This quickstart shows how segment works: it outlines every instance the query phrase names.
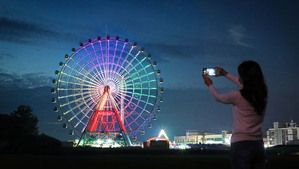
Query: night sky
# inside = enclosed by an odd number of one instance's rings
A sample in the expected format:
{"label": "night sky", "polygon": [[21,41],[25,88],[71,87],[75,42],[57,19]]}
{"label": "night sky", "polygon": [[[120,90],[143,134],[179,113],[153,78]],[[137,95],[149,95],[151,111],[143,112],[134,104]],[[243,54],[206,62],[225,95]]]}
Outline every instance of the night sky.
{"label": "night sky", "polygon": [[[238,1],[207,0],[199,1],[186,0],[120,1],[115,0],[105,1],[72,0],[67,1],[53,0],[0,0],[0,113],[7,114],[13,111],[21,104],[31,106],[35,115],[39,118],[39,131],[62,140],[73,138],[68,135],[68,130],[62,128],[62,123],[56,121],[58,113],[52,111],[55,105],[51,103],[51,79],[56,78],[54,73],[56,69],[60,69],[58,63],[64,60],[64,54],[71,54],[71,48],[78,48],[80,42],[85,42],[90,38],[94,39],[98,36],[118,36],[122,39],[128,38],[132,42],[136,41],[139,47],[143,46],[147,52],[152,54],[152,58],[158,62],[158,68],[161,69],[164,82],[163,86],[165,90],[163,97],[162,111],[158,113],[158,120],[153,122],[153,127],[146,130],[146,138],[158,135],[160,129],[165,129],[171,139],[176,135],[184,135],[187,129],[209,132],[219,132],[232,129],[232,105],[218,104],[211,96],[201,77],[201,72],[203,67],[221,66],[233,74],[237,75],[237,67],[244,60],[254,60],[261,64],[269,91],[268,105],[263,130],[271,127],[274,121],[288,122],[292,119],[299,124],[299,94],[298,90],[299,60],[299,2],[295,1]],[[239,89],[224,77],[213,78],[215,87],[221,92],[226,92]]]}

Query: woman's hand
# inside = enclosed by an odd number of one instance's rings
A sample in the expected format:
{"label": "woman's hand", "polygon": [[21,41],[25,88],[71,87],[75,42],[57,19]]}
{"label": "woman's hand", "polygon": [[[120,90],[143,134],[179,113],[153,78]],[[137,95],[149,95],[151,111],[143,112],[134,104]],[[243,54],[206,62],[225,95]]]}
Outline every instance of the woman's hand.
{"label": "woman's hand", "polygon": [[214,83],[212,81],[207,75],[203,74],[202,75],[204,82],[208,87]]}
{"label": "woman's hand", "polygon": [[227,72],[221,67],[216,67],[217,71],[218,69],[218,73],[215,77],[221,76],[225,76],[229,73]]}

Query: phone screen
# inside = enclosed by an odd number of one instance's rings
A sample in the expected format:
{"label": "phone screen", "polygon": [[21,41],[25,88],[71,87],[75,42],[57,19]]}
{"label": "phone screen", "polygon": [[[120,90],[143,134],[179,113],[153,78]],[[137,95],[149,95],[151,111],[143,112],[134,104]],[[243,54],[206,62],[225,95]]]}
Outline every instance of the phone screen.
{"label": "phone screen", "polygon": [[216,68],[204,68],[203,71],[203,73],[208,75],[209,76],[213,76],[217,75],[217,71]]}

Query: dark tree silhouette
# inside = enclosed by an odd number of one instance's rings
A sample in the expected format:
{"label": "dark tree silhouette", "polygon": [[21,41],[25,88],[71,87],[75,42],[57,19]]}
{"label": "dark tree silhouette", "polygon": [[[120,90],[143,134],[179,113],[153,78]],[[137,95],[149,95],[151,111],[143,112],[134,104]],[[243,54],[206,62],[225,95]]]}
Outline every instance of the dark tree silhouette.
{"label": "dark tree silhouette", "polygon": [[[39,119],[33,114],[30,106],[21,105],[14,111],[10,115],[6,114],[0,114],[0,143],[5,144],[8,152],[53,152],[58,151],[61,145],[60,141],[44,134],[39,135],[37,124]],[[1,145],[0,148],[1,150]]]}
{"label": "dark tree silhouette", "polygon": [[17,109],[11,113],[11,115],[15,120],[16,122],[15,127],[16,127],[18,131],[14,131],[23,136],[34,135],[38,135],[38,126],[37,128],[38,118],[33,114],[32,113],[32,109],[28,106],[24,105],[20,105]]}

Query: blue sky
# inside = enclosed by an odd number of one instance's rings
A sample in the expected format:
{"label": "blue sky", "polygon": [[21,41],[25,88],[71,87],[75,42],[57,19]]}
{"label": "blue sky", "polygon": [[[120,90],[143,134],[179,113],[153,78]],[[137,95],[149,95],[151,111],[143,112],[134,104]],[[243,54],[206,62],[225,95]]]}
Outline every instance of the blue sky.
{"label": "blue sky", "polygon": [[[61,128],[61,124],[56,122],[57,113],[52,112],[51,96],[50,91],[52,78],[55,78],[54,71],[59,68],[58,63],[64,60],[64,55],[71,52],[71,48],[77,48],[80,42],[85,42],[90,38],[94,39],[99,36],[111,35],[137,42],[139,46],[143,46],[158,62],[158,66],[161,70],[164,81],[165,94],[161,112],[158,120],[153,123],[153,128],[147,132],[147,138],[158,134],[159,128],[165,128],[171,136],[184,134],[185,130],[190,129],[205,130],[209,132],[218,132],[225,129],[232,130],[232,114],[230,105],[222,105],[213,100],[201,78],[202,67],[221,66],[233,74],[237,74],[237,67],[243,60],[254,60],[260,63],[266,79],[269,90],[269,102],[264,125],[264,129],[271,127],[273,121],[288,121],[292,119],[299,124],[298,86],[299,40],[298,2],[294,1],[199,1],[185,0],[147,1],[119,1],[115,0],[107,1],[86,1],[28,0],[22,1],[0,0],[0,101],[1,113],[9,113],[17,108],[21,103],[30,105],[40,120],[39,125],[40,131],[61,139],[68,139],[68,132]],[[213,79],[215,86],[222,92],[238,89],[224,78]]]}

